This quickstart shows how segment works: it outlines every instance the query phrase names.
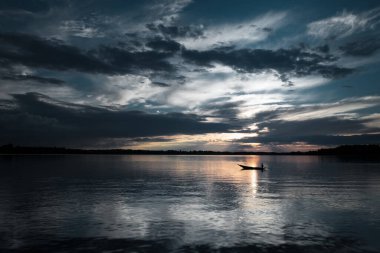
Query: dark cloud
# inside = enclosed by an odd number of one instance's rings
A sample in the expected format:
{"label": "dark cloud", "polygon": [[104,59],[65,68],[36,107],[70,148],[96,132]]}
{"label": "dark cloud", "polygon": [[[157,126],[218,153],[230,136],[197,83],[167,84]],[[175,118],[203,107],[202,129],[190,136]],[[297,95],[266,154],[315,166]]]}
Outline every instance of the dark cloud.
{"label": "dark cloud", "polygon": [[273,31],[273,29],[268,27],[264,27],[263,29],[262,27],[262,30],[269,33]]}
{"label": "dark cloud", "polygon": [[50,78],[32,75],[1,75],[0,73],[0,79],[5,80],[14,81],[18,82],[31,81],[40,83],[45,84],[49,84],[60,85],[65,84],[65,81],[58,79],[54,78]]}
{"label": "dark cloud", "polygon": [[348,43],[340,47],[339,47],[346,55],[351,56],[362,56],[362,57],[366,56],[370,56],[377,52],[380,48],[380,43],[379,38],[367,38],[365,39],[364,39]]}
{"label": "dark cloud", "polygon": [[[364,139],[370,139],[370,136],[377,137],[369,133],[375,132],[379,129],[371,129],[364,124],[367,123],[371,120],[349,119],[343,119],[336,117],[326,117],[328,118],[323,118],[300,121],[292,121],[274,120],[267,122],[257,124],[261,130],[267,128],[270,132],[259,132],[259,136],[240,139],[244,143],[257,142],[266,144],[270,143],[289,144],[296,142],[305,142],[310,144],[321,145],[355,144],[359,144],[362,139],[365,143],[374,143],[380,140],[375,138],[370,142],[365,142]],[[269,113],[260,115],[260,119],[266,119],[268,120],[274,117],[273,113]]]}
{"label": "dark cloud", "polygon": [[0,123],[0,142],[3,143],[9,142],[32,145],[79,145],[83,141],[93,140],[94,142],[102,139],[113,138],[152,137],[154,136],[184,134],[197,134],[213,132],[224,132],[229,131],[229,125],[220,123],[210,123],[204,122],[204,118],[191,114],[174,113],[160,114],[150,114],[139,111],[118,111],[95,107],[67,103],[55,100],[43,95],[36,93],[29,93],[25,94],[13,95],[15,103],[13,107],[9,105],[9,101],[3,101],[7,107],[1,106]]}
{"label": "dark cloud", "polygon": [[157,38],[149,40],[145,45],[153,50],[139,51],[130,51],[120,47],[100,46],[89,51],[81,50],[80,48],[64,44],[60,41],[41,38],[33,35],[2,33],[0,37],[0,62],[5,66],[21,65],[30,67],[64,71],[69,70],[92,73],[115,74],[137,73],[151,71],[172,73],[176,72],[176,68],[167,60],[181,50],[184,59],[201,66],[209,66],[215,62],[230,66],[241,72],[259,72],[277,70],[279,79],[289,86],[294,85],[289,76],[303,76],[315,74],[331,79],[342,77],[353,72],[354,70],[333,65],[336,58],[328,54],[318,54],[300,48],[296,49],[281,49],[277,50],[251,49],[218,48],[213,50],[203,51],[187,50],[177,42],[172,40]]}
{"label": "dark cloud", "polygon": [[142,70],[165,71],[171,72],[175,69],[170,63],[165,60],[173,54],[166,52],[151,51],[133,52],[126,51],[122,49],[114,47],[103,46],[92,53],[99,59],[103,59],[109,65],[113,72],[122,73],[126,73],[137,72]]}
{"label": "dark cloud", "polygon": [[30,67],[42,68],[58,70],[74,70],[88,72],[104,72],[109,73],[113,71],[111,67],[105,63],[73,46],[66,45],[59,41],[44,39],[33,35],[23,34],[11,34],[0,34],[0,58],[3,63],[7,65],[22,65]]}
{"label": "dark cloud", "polygon": [[0,62],[6,66],[22,65],[30,67],[65,71],[66,70],[73,70],[81,72],[113,74],[120,74],[131,73],[148,70],[157,71],[173,71],[173,66],[165,60],[172,55],[171,53],[154,51],[132,52],[120,48],[114,47],[102,46],[96,49],[89,51],[84,51],[76,47],[64,44],[60,41],[41,38],[33,35],[21,34],[0,34]]}
{"label": "dark cloud", "polygon": [[[340,78],[353,72],[353,69],[346,68],[333,65],[336,58],[330,55],[323,55],[305,51],[300,48],[296,49],[284,49],[272,50],[260,49],[220,50],[216,49],[206,51],[184,50],[183,57],[189,61],[202,66],[209,66],[215,62],[230,66],[238,71],[245,72],[260,72],[274,69],[275,70],[282,74],[291,74],[301,76],[305,76],[314,74],[329,78]],[[289,84],[288,79],[282,76],[283,79]]]}
{"label": "dark cloud", "polygon": [[363,143],[368,144],[380,144],[380,134],[360,134],[348,136],[349,135],[315,135],[305,136],[287,136],[280,138],[259,138],[243,139],[243,143],[256,142],[260,142],[264,144],[268,144],[272,145],[281,144],[305,143],[313,145],[331,146],[342,145],[362,145]]}
{"label": "dark cloud", "polygon": [[329,45],[325,44],[326,45],[319,46],[315,49],[323,53],[329,53],[330,49]]}
{"label": "dark cloud", "polygon": [[380,142],[380,134],[357,134],[359,135],[345,136],[323,135],[319,135],[309,136],[302,138],[304,142],[305,142],[316,145],[362,145],[363,143],[368,144],[379,144]]}
{"label": "dark cloud", "polygon": [[290,87],[294,86],[294,82],[291,81],[289,76],[287,74],[283,73],[280,74],[276,76],[282,81],[284,86],[289,87]]}
{"label": "dark cloud", "polygon": [[160,87],[169,87],[172,85],[163,82],[159,82],[156,81],[152,82],[152,84]]}
{"label": "dark cloud", "polygon": [[135,143],[148,142],[169,142],[174,140],[173,138],[155,137],[138,137],[136,138],[132,138],[128,139],[128,141],[137,142]]}
{"label": "dark cloud", "polygon": [[187,37],[194,38],[198,38],[203,36],[204,35],[202,26],[192,26],[194,25],[186,26],[182,26],[180,25],[174,26],[159,24],[158,25],[152,24],[147,24],[146,27],[150,30],[154,32],[157,32],[165,36],[172,38]]}
{"label": "dark cloud", "polygon": [[213,100],[215,101],[210,101],[206,104],[203,105],[199,108],[203,111],[209,111],[213,112],[211,114],[213,117],[220,118],[226,121],[230,121],[233,125],[233,123],[240,124],[240,120],[239,123],[237,117],[240,112],[239,108],[240,104],[240,102],[225,102],[222,97],[218,99]]}
{"label": "dark cloud", "polygon": [[20,0],[3,0],[1,1],[0,2],[0,10],[7,11],[18,11],[39,12],[45,12],[49,10],[49,6],[47,2],[46,1],[36,0],[30,0],[26,1]]}
{"label": "dark cloud", "polygon": [[149,47],[155,50],[167,52],[176,52],[180,50],[181,48],[181,44],[175,41],[171,40],[167,40],[159,39],[158,37],[158,39],[150,41],[146,44]]}

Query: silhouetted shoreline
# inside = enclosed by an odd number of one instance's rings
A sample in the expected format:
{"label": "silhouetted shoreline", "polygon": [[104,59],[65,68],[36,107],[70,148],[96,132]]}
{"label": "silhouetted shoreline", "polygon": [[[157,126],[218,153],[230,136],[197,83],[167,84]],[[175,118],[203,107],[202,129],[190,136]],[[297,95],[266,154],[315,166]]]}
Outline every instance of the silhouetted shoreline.
{"label": "silhouetted shoreline", "polygon": [[173,150],[143,150],[121,149],[76,149],[60,147],[36,147],[14,146],[11,144],[0,146],[0,154],[78,154],[91,154],[114,155],[192,155],[326,155],[349,156],[368,156],[373,157],[380,156],[380,145],[346,145],[333,148],[315,150],[303,152],[241,152],[209,151],[195,150],[191,151]]}

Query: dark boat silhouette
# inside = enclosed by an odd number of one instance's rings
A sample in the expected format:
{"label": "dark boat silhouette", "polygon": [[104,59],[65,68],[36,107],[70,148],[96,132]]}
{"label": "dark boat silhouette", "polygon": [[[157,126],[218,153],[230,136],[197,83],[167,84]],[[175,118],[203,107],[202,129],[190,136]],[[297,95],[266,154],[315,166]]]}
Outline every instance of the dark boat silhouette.
{"label": "dark boat silhouette", "polygon": [[267,168],[263,166],[261,167],[257,167],[249,166],[238,164],[241,168],[242,166],[242,170],[260,170],[262,171]]}

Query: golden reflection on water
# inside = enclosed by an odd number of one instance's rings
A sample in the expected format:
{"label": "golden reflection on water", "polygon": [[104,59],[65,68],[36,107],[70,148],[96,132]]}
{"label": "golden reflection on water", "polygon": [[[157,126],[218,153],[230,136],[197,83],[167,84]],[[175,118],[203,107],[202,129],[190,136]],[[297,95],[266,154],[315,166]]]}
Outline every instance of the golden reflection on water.
{"label": "golden reflection on water", "polygon": [[255,197],[256,197],[257,192],[258,188],[258,171],[254,170],[256,171],[249,171],[249,172],[251,176],[251,180],[252,196]]}
{"label": "golden reflection on water", "polygon": [[253,167],[257,167],[261,166],[260,160],[261,162],[261,160],[259,156],[248,156],[246,157],[245,158],[245,165],[251,166]]}
{"label": "golden reflection on water", "polygon": [[[255,170],[250,170],[252,171],[246,171],[250,176],[250,181],[252,192],[252,196],[255,197],[256,197],[258,188],[258,180],[259,174],[258,176],[259,171]],[[256,156],[247,156],[246,159],[245,164],[249,166],[256,167],[260,167],[261,165],[261,161],[260,157]]]}

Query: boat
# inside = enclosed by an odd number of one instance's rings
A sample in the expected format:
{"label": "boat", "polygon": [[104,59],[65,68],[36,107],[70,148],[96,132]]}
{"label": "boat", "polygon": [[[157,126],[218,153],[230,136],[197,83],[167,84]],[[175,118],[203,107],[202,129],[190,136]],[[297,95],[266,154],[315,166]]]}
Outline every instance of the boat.
{"label": "boat", "polygon": [[262,171],[266,169],[266,167],[255,167],[244,165],[238,164],[241,168],[242,166],[242,170],[262,170]]}

